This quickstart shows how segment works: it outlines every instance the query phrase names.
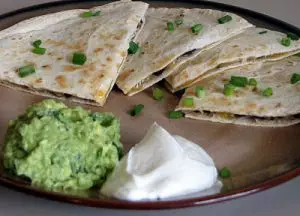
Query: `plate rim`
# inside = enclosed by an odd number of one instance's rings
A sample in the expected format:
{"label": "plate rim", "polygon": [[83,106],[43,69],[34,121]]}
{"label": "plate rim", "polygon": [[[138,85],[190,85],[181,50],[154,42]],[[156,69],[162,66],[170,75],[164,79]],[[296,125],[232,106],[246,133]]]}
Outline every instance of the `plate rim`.
{"label": "plate rim", "polygon": [[[295,178],[300,175],[300,163],[296,167],[280,175],[267,180],[266,181],[227,193],[195,198],[189,198],[180,200],[152,202],[150,201],[145,201],[133,202],[122,200],[116,200],[112,199],[108,200],[101,199],[97,200],[89,198],[83,198],[40,190],[7,178],[0,174],[0,185],[4,186],[11,189],[39,197],[45,198],[50,200],[81,205],[85,206],[116,209],[152,210],[165,209],[170,209],[201,206],[217,203],[242,197],[269,189],[284,183]],[[228,4],[202,0],[178,0],[177,3],[199,4],[199,6],[207,6],[226,11],[230,11],[235,13],[242,14],[273,24],[283,29],[296,33],[300,35],[300,28],[286,22],[265,14],[248,9]],[[102,2],[105,0],[63,0],[61,1],[53,1],[21,8],[19,9],[0,14],[0,20],[5,19],[23,13],[39,10],[50,7],[57,7],[70,4],[94,2]],[[156,2],[153,0],[146,0],[147,3]],[[163,0],[166,2],[175,2],[171,0]]]}

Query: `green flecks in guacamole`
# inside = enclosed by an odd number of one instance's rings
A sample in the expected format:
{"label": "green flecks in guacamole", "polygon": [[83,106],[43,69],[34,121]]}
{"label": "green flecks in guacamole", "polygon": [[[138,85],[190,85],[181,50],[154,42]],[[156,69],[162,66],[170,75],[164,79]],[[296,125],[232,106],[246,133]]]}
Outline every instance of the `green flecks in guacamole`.
{"label": "green flecks in guacamole", "polygon": [[68,108],[62,103],[57,102],[53,100],[44,100],[42,103],[35,104],[28,108],[25,113],[9,123],[8,131],[5,138],[4,157],[4,167],[13,174],[31,179],[32,184],[51,190],[82,190],[101,185],[108,175],[113,169],[122,155],[122,146],[120,143],[120,124],[113,114],[107,113],[92,113],[79,107],[73,108]]}

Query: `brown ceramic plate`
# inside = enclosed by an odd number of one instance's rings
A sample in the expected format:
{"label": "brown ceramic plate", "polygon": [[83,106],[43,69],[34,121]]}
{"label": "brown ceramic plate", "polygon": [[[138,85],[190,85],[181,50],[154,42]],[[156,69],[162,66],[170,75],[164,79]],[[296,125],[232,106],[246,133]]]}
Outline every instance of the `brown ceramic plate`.
{"label": "brown ceramic plate", "polygon": [[[209,204],[239,197],[263,190],[280,184],[300,174],[300,147],[299,143],[300,137],[300,125],[283,128],[269,128],[249,127],[215,123],[185,119],[171,120],[167,118],[167,111],[173,109],[177,103],[179,98],[168,93],[164,101],[160,103],[153,100],[151,96],[151,88],[133,97],[127,97],[114,88],[104,108],[86,106],[86,108],[96,111],[109,111],[115,113],[121,120],[122,141],[125,147],[126,151],[141,139],[151,124],[155,121],[172,133],[180,135],[202,145],[215,161],[218,168],[226,166],[230,168],[233,177],[225,182],[225,186],[221,193],[207,196],[196,194],[185,197],[179,197],[175,199],[150,202],[130,202],[104,198],[98,195],[97,191],[90,191],[80,194],[52,193],[31,186],[23,180],[9,176],[0,168],[0,183],[8,187],[46,198],[90,206],[114,208],[139,209],[152,209],[175,208]],[[300,35],[300,30],[286,23],[258,13],[232,6],[204,1],[190,1],[174,2],[163,0],[165,1],[150,1],[151,6],[180,7],[192,7],[211,8],[229,11],[239,14],[253,22],[254,24],[282,31],[290,31]],[[42,100],[45,98],[1,87],[0,88],[0,138],[2,142],[7,127],[8,121],[15,118],[25,110],[31,104]],[[17,22],[31,17],[72,8],[89,8],[106,2],[105,1],[69,1],[44,4],[23,9],[0,16],[0,29],[3,29]],[[141,116],[135,118],[128,116],[127,111],[136,103],[143,103],[146,107]],[[77,104],[68,104],[74,106]]]}

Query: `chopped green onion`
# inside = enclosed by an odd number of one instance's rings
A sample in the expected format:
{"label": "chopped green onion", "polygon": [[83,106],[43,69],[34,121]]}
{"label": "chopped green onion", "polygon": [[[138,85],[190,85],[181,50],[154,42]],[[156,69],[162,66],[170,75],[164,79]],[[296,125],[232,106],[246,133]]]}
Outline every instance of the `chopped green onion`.
{"label": "chopped green onion", "polygon": [[291,39],[292,40],[297,40],[295,41],[299,40],[299,36],[293,33],[289,32],[288,34],[287,32],[287,37]]}
{"label": "chopped green onion", "polygon": [[199,99],[200,98],[205,96],[205,90],[203,86],[197,86],[196,89],[196,95]]}
{"label": "chopped green onion", "polygon": [[27,65],[22,67],[21,66],[18,70],[18,73],[21,78],[22,76],[22,78],[34,73],[35,73],[35,69],[33,65]]}
{"label": "chopped green onion", "polygon": [[227,23],[228,22],[232,20],[232,17],[230,15],[226,15],[218,19],[218,23],[221,24]]}
{"label": "chopped green onion", "polygon": [[33,49],[32,52],[39,55],[44,55],[46,51],[46,49],[45,48],[37,47]]}
{"label": "chopped green onion", "polygon": [[257,34],[265,34],[269,31],[262,31]]}
{"label": "chopped green onion", "polygon": [[140,49],[139,44],[136,43],[132,41],[129,43],[128,54],[134,54]]}
{"label": "chopped green onion", "polygon": [[168,118],[171,119],[179,119],[183,117],[184,117],[184,113],[180,111],[169,111],[168,114]]}
{"label": "chopped green onion", "polygon": [[82,65],[86,62],[87,58],[85,54],[80,52],[75,52],[74,54],[73,52],[72,63],[78,65]]}
{"label": "chopped green onion", "polygon": [[257,82],[256,79],[252,78],[250,78],[248,84],[248,85],[256,87],[257,86]]}
{"label": "chopped green onion", "polygon": [[184,98],[183,103],[184,106],[187,107],[192,107],[194,105],[194,101],[193,98]]}
{"label": "chopped green onion", "polygon": [[294,73],[292,76],[290,82],[291,80],[291,84],[295,84],[299,82],[300,80],[300,73]]}
{"label": "chopped green onion", "polygon": [[139,105],[135,105],[134,108],[128,113],[132,116],[136,116],[140,114],[144,108],[144,105],[142,104],[137,104]]}
{"label": "chopped green onion", "polygon": [[231,84],[225,84],[224,86],[224,90],[223,91],[224,95],[228,96],[232,96],[233,92],[234,92],[235,86]]}
{"label": "chopped green onion", "polygon": [[229,169],[226,167],[225,167],[220,170],[219,171],[219,176],[224,179],[229,178],[231,177],[231,173]]}
{"label": "chopped green onion", "polygon": [[88,12],[83,12],[80,16],[80,17],[84,18],[95,17],[93,16],[98,16],[102,13],[99,11],[94,12],[90,11],[86,11]]}
{"label": "chopped green onion", "polygon": [[295,56],[300,57],[300,53],[296,53],[298,54],[295,54]]}
{"label": "chopped green onion", "polygon": [[263,96],[268,97],[272,96],[273,95],[273,91],[272,88],[269,87],[263,90]]}
{"label": "chopped green onion", "polygon": [[247,77],[235,76],[231,76],[230,84],[231,84],[237,87],[244,87],[248,84],[248,80]]}
{"label": "chopped green onion", "polygon": [[284,46],[289,47],[291,44],[291,39],[289,38],[284,38],[281,40],[281,44]]}
{"label": "chopped green onion", "polygon": [[37,40],[33,42],[32,45],[33,46],[36,48],[41,47],[39,46],[43,43],[42,42],[41,40]]}
{"label": "chopped green onion", "polygon": [[196,24],[192,26],[191,29],[194,34],[197,34],[202,30],[203,26],[202,24]]}
{"label": "chopped green onion", "polygon": [[177,25],[179,25],[183,24],[183,20],[182,19],[178,19],[173,22]]}
{"label": "chopped green onion", "polygon": [[158,101],[160,101],[164,98],[164,94],[162,90],[159,88],[155,88],[153,91],[153,98]]}
{"label": "chopped green onion", "polygon": [[169,32],[173,32],[174,30],[174,24],[172,22],[168,22],[167,24],[167,28]]}

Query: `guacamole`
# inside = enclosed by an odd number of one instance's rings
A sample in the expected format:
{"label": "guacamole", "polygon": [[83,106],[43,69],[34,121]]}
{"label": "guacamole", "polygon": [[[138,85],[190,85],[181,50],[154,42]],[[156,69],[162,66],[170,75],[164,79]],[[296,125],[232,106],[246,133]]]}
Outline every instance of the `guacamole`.
{"label": "guacamole", "polygon": [[81,190],[88,189],[94,186],[100,186],[119,161],[122,153],[122,146],[120,142],[120,124],[113,114],[107,113],[94,113],[87,111],[80,107],[72,108],[68,108],[62,103],[51,100],[45,100],[40,103],[32,105],[25,113],[9,123],[8,131],[5,138],[4,157],[4,168],[15,175],[30,179],[32,184],[51,190]]}

